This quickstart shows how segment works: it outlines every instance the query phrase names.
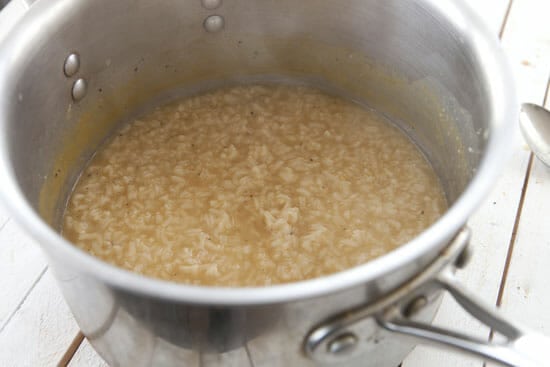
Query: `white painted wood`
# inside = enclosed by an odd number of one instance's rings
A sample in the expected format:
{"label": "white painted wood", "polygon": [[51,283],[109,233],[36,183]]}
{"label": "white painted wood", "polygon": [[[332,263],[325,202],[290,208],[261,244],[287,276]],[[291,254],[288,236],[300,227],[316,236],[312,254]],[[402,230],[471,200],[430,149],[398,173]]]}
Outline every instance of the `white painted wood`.
{"label": "white painted wood", "polygon": [[[550,334],[550,289],[548,285],[550,274],[550,169],[535,158],[526,193],[515,244],[502,301],[503,312],[546,334]],[[525,101],[543,103],[543,95],[539,92],[541,84],[545,85],[550,76],[550,23],[547,18],[550,13],[550,1],[524,0],[520,11],[521,15],[511,19],[512,24],[523,29],[522,34],[515,33],[514,37],[518,44],[517,56],[514,61],[516,69],[524,76],[524,83],[520,85],[520,95],[525,97]],[[545,107],[550,108],[550,97]]]}
{"label": "white painted wood", "polygon": [[55,282],[49,271],[47,271],[0,334],[0,366],[28,367],[43,366],[55,366],[59,361],[78,332],[78,328],[67,306],[59,295],[59,291]]}
{"label": "white painted wood", "polygon": [[550,1],[544,0],[515,0],[509,16],[505,32],[503,36],[503,46],[510,59],[516,78],[518,95],[521,102],[527,102],[542,103],[547,81],[550,74],[550,23],[548,17],[550,13]]}
{"label": "white painted wood", "polygon": [[67,367],[108,367],[107,363],[97,354],[87,339],[85,339],[75,353],[73,357]]}
{"label": "white painted wood", "polygon": [[[502,300],[501,309],[506,316],[534,330],[550,336],[550,288],[548,287],[550,276],[550,169],[541,162],[535,158],[530,176],[511,261]],[[486,367],[498,367],[494,364],[489,363]]]}
{"label": "white painted wood", "polygon": [[480,17],[494,34],[498,35],[501,29],[510,1],[508,0],[464,0]]}
{"label": "white painted wood", "polygon": [[0,202],[0,232],[1,230],[1,229],[7,221],[9,218],[9,216],[2,204]]}
{"label": "white painted wood", "polygon": [[550,264],[550,169],[536,159],[533,166],[523,208],[523,212],[518,230],[514,251],[503,297],[502,308],[505,313],[516,320],[520,320],[531,327],[550,335],[550,290],[549,286],[550,276],[549,268]]}
{"label": "white painted wood", "polygon": [[2,334],[5,326],[8,321],[31,290],[46,268],[46,263],[41,251],[35,243],[26,235],[20,230],[13,220],[6,220],[3,225],[0,225],[0,322],[0,334]]}

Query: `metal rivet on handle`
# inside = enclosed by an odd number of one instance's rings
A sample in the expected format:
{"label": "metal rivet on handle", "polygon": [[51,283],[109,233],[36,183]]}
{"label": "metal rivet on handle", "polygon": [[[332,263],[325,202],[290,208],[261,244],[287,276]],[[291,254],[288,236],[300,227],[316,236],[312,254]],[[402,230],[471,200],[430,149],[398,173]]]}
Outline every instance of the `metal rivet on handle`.
{"label": "metal rivet on handle", "polygon": [[218,15],[211,15],[206,18],[204,22],[204,27],[207,31],[212,33],[217,32],[223,29],[224,25],[224,19],[222,16]]}
{"label": "metal rivet on handle", "polygon": [[70,77],[71,77],[77,73],[80,67],[80,64],[79,55],[75,53],[72,53],[66,57],[64,64],[64,68],[63,68],[65,76]]}
{"label": "metal rivet on handle", "polygon": [[411,317],[418,313],[418,312],[428,304],[428,300],[426,296],[422,295],[420,295],[412,300],[404,307],[403,311],[403,315],[406,317]]}
{"label": "metal rivet on handle", "polygon": [[334,355],[343,355],[351,353],[357,345],[358,341],[358,337],[354,334],[349,332],[340,335],[330,341],[327,345],[327,351]]}
{"label": "metal rivet on handle", "polygon": [[469,262],[472,257],[472,251],[470,247],[471,246],[466,246],[462,251],[455,261],[455,266],[460,269],[464,268]]}
{"label": "metal rivet on handle", "polygon": [[87,83],[84,79],[80,78],[74,82],[72,89],[72,96],[73,100],[77,102],[84,98],[86,94],[87,90]]}
{"label": "metal rivet on handle", "polygon": [[202,4],[204,8],[212,10],[217,8],[222,4],[222,0],[202,0]]}

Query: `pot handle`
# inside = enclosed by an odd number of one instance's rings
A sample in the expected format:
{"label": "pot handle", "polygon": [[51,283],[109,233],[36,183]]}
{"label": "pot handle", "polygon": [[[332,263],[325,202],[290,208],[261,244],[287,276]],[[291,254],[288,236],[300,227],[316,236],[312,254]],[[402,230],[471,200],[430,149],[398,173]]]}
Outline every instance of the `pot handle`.
{"label": "pot handle", "polygon": [[34,0],[11,0],[0,11],[0,44],[9,33],[9,32],[15,25],[27,10],[29,9],[30,5]]}
{"label": "pot handle", "polygon": [[[413,321],[394,306],[376,317],[378,324],[387,330],[396,333],[412,337],[431,344],[447,347],[492,361],[504,366],[515,367],[537,367],[550,366],[550,338],[538,333],[529,331],[502,317],[495,308],[483,305],[474,295],[462,287],[450,269],[446,268],[435,280],[438,285],[451,294],[454,298],[468,313],[506,338],[505,342],[488,341],[476,338],[454,331],[426,324]],[[414,307],[414,299],[408,308]]]}
{"label": "pot handle", "polygon": [[[304,352],[311,358],[322,363],[341,362],[345,359],[360,353],[359,342],[373,339],[372,335],[357,335],[362,330],[358,325],[362,322],[374,319],[380,327],[390,332],[413,338],[420,342],[450,348],[510,367],[550,367],[550,338],[528,330],[506,319],[493,307],[483,305],[476,297],[461,286],[454,275],[455,268],[463,266],[471,231],[467,228],[463,228],[433,262],[423,271],[404,285],[375,303],[349,310],[330,317],[312,329],[306,337],[304,344]],[[455,331],[415,321],[415,316],[429,304],[431,299],[442,290],[449,292],[465,311],[506,338],[504,342],[483,340]]]}

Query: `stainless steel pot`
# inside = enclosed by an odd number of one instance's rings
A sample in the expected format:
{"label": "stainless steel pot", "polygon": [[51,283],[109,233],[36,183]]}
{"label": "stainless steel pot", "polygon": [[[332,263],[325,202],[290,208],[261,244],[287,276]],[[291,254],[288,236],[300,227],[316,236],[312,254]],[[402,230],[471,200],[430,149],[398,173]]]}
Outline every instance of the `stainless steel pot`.
{"label": "stainless steel pot", "polygon": [[[320,364],[354,366],[397,366],[417,342],[428,341],[456,348],[511,366],[548,366],[543,354],[546,338],[523,331],[477,303],[456,285],[451,270],[467,244],[468,236],[463,224],[491,185],[504,159],[518,110],[509,70],[496,40],[463,3],[448,0],[384,1],[369,0],[321,1],[305,0],[201,0],[116,0],[39,0],[27,10],[22,0],[14,0],[0,14],[0,28],[13,28],[0,35],[0,156],[1,198],[15,219],[43,245],[65,297],[82,330],[103,358],[113,366],[183,365],[188,366],[311,366]],[[80,251],[58,235],[56,228],[64,201],[82,166],[117,123],[167,98],[227,83],[244,82],[266,78],[292,78],[329,88],[384,113],[416,140],[439,174],[451,206],[447,213],[425,232],[393,252],[361,266],[334,275],[298,283],[259,288],[221,288],[186,286],[143,277],[111,266]],[[451,292],[464,308],[508,338],[503,344],[484,342],[430,326],[442,288]]]}

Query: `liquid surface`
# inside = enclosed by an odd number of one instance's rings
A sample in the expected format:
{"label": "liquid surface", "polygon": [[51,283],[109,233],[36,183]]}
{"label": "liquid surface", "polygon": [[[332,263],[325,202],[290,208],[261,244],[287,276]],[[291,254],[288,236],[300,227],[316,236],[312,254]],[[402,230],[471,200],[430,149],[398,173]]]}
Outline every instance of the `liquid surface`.
{"label": "liquid surface", "polygon": [[219,90],[166,105],[122,128],[114,138],[98,152],[79,180],[66,208],[63,231],[65,237],[86,251],[112,264],[150,276],[190,284],[226,286],[260,286],[308,279],[344,270],[379,256],[410,240],[443,214],[447,205],[436,175],[416,147],[407,137],[376,114],[357,105],[309,87],[281,86],[242,86]]}

